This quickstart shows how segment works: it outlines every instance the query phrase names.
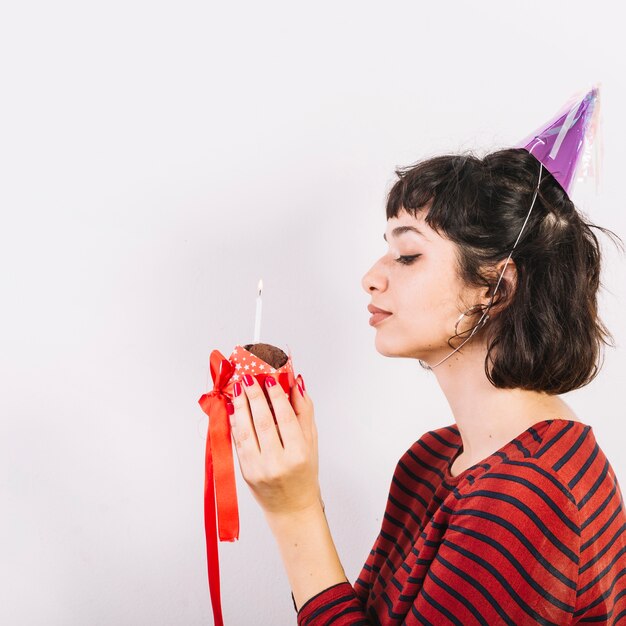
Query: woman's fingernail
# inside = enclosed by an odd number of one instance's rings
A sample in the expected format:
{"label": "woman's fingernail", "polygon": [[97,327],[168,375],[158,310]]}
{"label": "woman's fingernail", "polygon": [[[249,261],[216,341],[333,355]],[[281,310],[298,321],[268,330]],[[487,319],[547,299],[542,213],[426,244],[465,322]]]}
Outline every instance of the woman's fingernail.
{"label": "woman's fingernail", "polygon": [[230,424],[231,428],[233,428],[235,424],[234,419],[235,421],[234,414],[235,411],[233,403],[229,401],[227,401],[226,405]]}
{"label": "woman's fingernail", "polygon": [[265,383],[267,387],[271,387],[275,385],[276,383],[275,379],[271,376],[267,375],[265,379]]}
{"label": "woman's fingernail", "polygon": [[237,397],[241,394],[241,385],[239,382],[235,382],[234,384],[233,391],[234,396]]}
{"label": "woman's fingernail", "polygon": [[243,377],[244,383],[248,387],[253,385],[253,379],[251,375],[247,374],[246,373]]}
{"label": "woman's fingernail", "polygon": [[305,387],[304,381],[301,375],[299,373],[298,378],[300,383],[304,391],[305,389],[306,391],[306,385]]}
{"label": "woman's fingernail", "polygon": [[297,382],[297,387],[302,397],[304,397],[304,391],[302,386],[299,380]]}

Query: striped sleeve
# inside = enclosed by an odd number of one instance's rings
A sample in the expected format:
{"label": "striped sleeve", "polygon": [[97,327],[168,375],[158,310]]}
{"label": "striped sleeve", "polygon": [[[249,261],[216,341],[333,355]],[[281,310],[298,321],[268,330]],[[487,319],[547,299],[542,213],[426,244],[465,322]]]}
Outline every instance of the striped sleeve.
{"label": "striped sleeve", "polygon": [[432,546],[436,555],[425,572],[422,586],[405,616],[399,616],[391,606],[387,615],[368,615],[350,583],[342,583],[325,590],[307,602],[298,613],[298,626],[377,624],[404,618],[403,624],[512,624],[538,624],[560,626],[572,623],[575,609],[579,567],[580,537],[577,505],[572,495],[555,474],[529,461],[519,463],[499,464],[496,470],[483,474],[467,494],[454,493],[453,506],[442,505],[442,522],[431,522],[440,525],[441,541]]}
{"label": "striped sleeve", "polygon": [[368,625],[372,623],[367,619],[362,605],[352,585],[348,582],[343,582],[332,586],[308,600],[298,612],[297,621],[298,626],[318,626],[331,623],[335,626],[356,625]]}

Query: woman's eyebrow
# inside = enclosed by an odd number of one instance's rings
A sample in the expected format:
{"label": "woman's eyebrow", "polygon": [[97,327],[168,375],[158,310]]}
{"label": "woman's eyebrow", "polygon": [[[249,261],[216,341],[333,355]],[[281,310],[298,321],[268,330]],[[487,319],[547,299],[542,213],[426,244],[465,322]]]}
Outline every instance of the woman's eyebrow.
{"label": "woman's eyebrow", "polygon": [[[391,234],[392,234],[393,238],[410,231],[415,233],[421,236],[427,241],[428,241],[427,237],[418,229],[412,226],[399,226],[394,229]],[[388,241],[387,240],[386,234],[383,234],[384,241]]]}

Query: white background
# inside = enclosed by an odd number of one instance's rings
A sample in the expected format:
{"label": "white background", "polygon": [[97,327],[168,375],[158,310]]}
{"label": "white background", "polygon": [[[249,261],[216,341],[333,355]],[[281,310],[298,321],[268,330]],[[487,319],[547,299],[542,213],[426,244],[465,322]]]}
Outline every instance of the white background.
{"label": "white background", "polygon": [[[289,348],[315,402],[320,442],[320,479],[330,527],[347,575],[354,583],[378,531],[393,469],[400,455],[426,430],[452,423],[452,416],[433,376],[411,360],[387,359],[376,353],[360,277],[384,251],[384,202],[396,168],[445,151],[474,150],[478,155],[514,144],[553,116],[571,95],[601,81],[605,164],[599,194],[575,190],[574,199],[593,221],[625,237],[624,166],[626,82],[623,29],[616,5],[575,2],[314,2],[75,1],[41,2],[7,2],[0,16],[0,417],[0,622],[13,625],[211,625],[203,525],[204,440],[207,422],[197,402],[207,385],[209,353],[253,340],[256,281],[265,280],[262,339]],[[288,583],[276,545],[236,465],[241,522],[240,542],[220,544],[223,610],[227,626],[296,623]],[[606,254],[600,312],[617,340],[597,380],[564,398],[593,431],[626,486],[624,382],[625,259],[604,236],[599,236]]]}

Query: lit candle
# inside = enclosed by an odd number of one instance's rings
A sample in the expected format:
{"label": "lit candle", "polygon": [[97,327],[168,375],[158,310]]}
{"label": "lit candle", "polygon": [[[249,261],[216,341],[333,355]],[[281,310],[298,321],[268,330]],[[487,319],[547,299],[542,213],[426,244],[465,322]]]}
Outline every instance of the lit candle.
{"label": "lit candle", "polygon": [[260,279],[258,285],[258,293],[256,303],[255,329],[254,332],[254,343],[259,343],[260,339],[261,314],[262,310],[262,290],[263,286],[262,279]]}

